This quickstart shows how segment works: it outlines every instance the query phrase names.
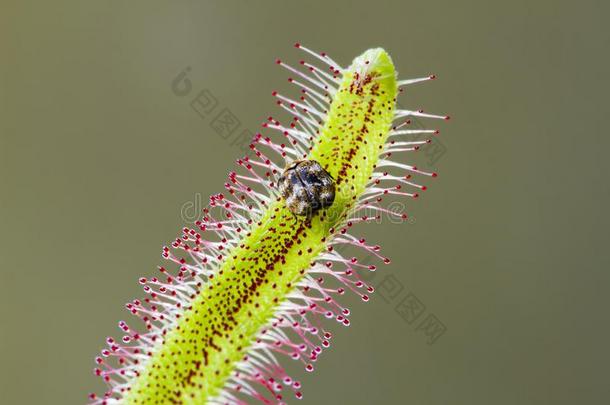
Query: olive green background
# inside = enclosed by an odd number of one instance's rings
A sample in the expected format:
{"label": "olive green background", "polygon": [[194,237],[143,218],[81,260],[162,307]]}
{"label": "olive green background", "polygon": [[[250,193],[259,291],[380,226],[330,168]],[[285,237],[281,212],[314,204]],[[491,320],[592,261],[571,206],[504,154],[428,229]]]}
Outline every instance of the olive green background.
{"label": "olive green background", "polygon": [[[79,404],[90,391],[103,392],[102,382],[92,375],[93,359],[107,335],[119,335],[116,321],[131,318],[122,304],[142,294],[137,277],[155,273],[162,245],[171,240],[211,193],[219,192],[241,151],[210,128],[213,116],[202,118],[188,104],[199,91],[207,88],[218,100],[217,112],[226,107],[240,120],[240,128],[255,131],[269,114],[280,115],[270,94],[273,89],[289,91],[288,74],[273,63],[276,56],[295,63],[303,56],[291,46],[296,41],[326,52],[345,66],[364,49],[380,45],[389,51],[403,79],[433,73],[440,79],[413,87],[400,97],[402,105],[453,116],[449,123],[425,122],[429,127],[440,125],[444,154],[433,163],[422,153],[414,157],[417,165],[441,173],[421,199],[408,203],[414,220],[402,225],[387,223],[360,229],[369,241],[380,243],[394,262],[377,273],[374,283],[391,280],[403,289],[386,303],[378,294],[368,305],[348,296],[353,326],[337,329],[332,348],[320,360],[314,373],[297,372],[304,384],[304,404],[607,404],[610,400],[608,205],[608,133],[609,11],[607,2],[374,1],[256,2],[189,1],[3,1],[0,14],[0,203],[0,404]],[[423,317],[409,325],[394,309],[410,292],[426,307]],[[432,313],[447,329],[431,346],[417,323]],[[189,66],[190,94],[178,97],[172,90],[172,79]]]}

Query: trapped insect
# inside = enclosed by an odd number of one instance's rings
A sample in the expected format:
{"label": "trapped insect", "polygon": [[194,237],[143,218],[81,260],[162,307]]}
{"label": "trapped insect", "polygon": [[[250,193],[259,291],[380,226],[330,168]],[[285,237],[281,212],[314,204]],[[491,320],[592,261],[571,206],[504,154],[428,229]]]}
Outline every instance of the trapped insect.
{"label": "trapped insect", "polygon": [[296,161],[289,165],[279,179],[278,184],[280,192],[285,201],[286,207],[294,214],[300,216],[306,216],[309,220],[314,213],[320,209],[329,207],[333,204],[335,196],[335,182],[331,175],[315,160],[303,160]]}

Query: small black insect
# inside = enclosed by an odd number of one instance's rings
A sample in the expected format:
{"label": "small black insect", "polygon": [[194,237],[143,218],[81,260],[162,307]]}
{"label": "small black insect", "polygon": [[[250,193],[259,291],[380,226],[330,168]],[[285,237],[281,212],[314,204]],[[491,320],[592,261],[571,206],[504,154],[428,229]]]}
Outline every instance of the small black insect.
{"label": "small black insect", "polygon": [[287,208],[294,214],[300,216],[306,216],[309,220],[314,213],[320,209],[329,207],[333,204],[335,196],[335,182],[331,175],[315,160],[303,160],[294,162],[288,166],[278,180],[278,185],[280,193],[284,199]]}

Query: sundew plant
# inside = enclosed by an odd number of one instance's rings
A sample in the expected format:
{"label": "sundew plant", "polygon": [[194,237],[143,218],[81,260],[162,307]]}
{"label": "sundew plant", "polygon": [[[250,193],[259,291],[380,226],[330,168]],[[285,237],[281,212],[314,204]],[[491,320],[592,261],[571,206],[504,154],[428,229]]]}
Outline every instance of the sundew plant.
{"label": "sundew plant", "polygon": [[[399,81],[391,58],[383,49],[370,49],[354,59],[349,68],[343,68],[324,53],[316,53],[296,43],[309,59],[296,68],[277,60],[291,74],[289,81],[298,88],[299,96],[292,98],[273,92],[279,107],[287,112],[283,121],[271,116],[263,126],[264,134],[257,134],[251,143],[249,156],[238,160],[236,171],[229,174],[223,193],[210,196],[209,205],[191,228],[184,228],[178,238],[161,251],[166,262],[157,275],[140,279],[145,295],[126,304],[126,308],[139,320],[137,327],[120,320],[121,338],[106,338],[107,345],[96,359],[95,374],[103,378],[109,389],[101,395],[90,394],[91,404],[168,404],[242,404],[251,403],[280,404],[302,396],[301,383],[282,368],[283,357],[302,363],[304,369],[311,372],[322,351],[330,347],[334,322],[348,327],[350,311],[340,303],[340,297],[351,291],[367,302],[374,289],[361,279],[363,272],[376,271],[376,265],[362,263],[357,257],[344,257],[344,247],[377,257],[380,262],[389,263],[379,247],[354,234],[357,223],[383,223],[384,218],[403,220],[407,214],[388,208],[386,200],[399,197],[416,198],[425,187],[419,180],[437,176],[404,162],[406,157],[439,132],[433,129],[408,129],[412,117],[449,119],[445,117],[396,108],[397,95],[406,86],[435,78],[431,76]],[[332,205],[305,217],[292,214],[278,191],[278,179],[288,165],[301,160],[316,160],[335,181],[336,195]]]}

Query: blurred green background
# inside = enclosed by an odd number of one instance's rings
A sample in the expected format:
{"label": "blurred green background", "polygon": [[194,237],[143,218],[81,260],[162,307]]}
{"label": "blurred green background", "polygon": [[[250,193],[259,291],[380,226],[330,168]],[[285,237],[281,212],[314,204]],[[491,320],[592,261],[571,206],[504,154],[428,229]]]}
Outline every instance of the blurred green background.
{"label": "blurred green background", "polygon": [[[349,296],[353,326],[337,330],[333,348],[322,357],[314,374],[298,373],[304,384],[305,404],[608,404],[610,399],[608,214],[608,86],[610,31],[608,2],[368,1],[251,2],[192,1],[3,1],[0,16],[0,222],[0,404],[80,404],[90,391],[103,392],[103,384],[92,374],[93,360],[107,335],[118,335],[117,320],[131,318],[122,304],[142,294],[137,277],[153,274],[160,261],[160,247],[175,236],[212,193],[219,192],[240,151],[237,133],[256,130],[269,114],[279,115],[270,91],[289,89],[288,74],[273,63],[276,56],[295,63],[303,56],[291,46],[296,40],[330,55],[345,66],[367,47],[382,46],[390,52],[402,78],[435,73],[439,80],[410,88],[399,100],[405,106],[451,115],[434,150],[417,155],[417,166],[441,173],[428,192],[409,206],[414,219],[405,225],[385,224],[361,230],[368,240],[380,243],[393,261],[374,277],[386,300],[378,295],[367,305]],[[213,115],[201,118],[190,106],[191,99],[205,88],[219,101],[216,112],[226,107],[240,122],[236,133],[224,139],[212,128]],[[192,89],[186,96],[176,95],[171,82],[187,66]],[[401,305],[415,297],[425,309],[416,321],[404,316]],[[431,337],[420,324],[430,318],[445,331]]]}

